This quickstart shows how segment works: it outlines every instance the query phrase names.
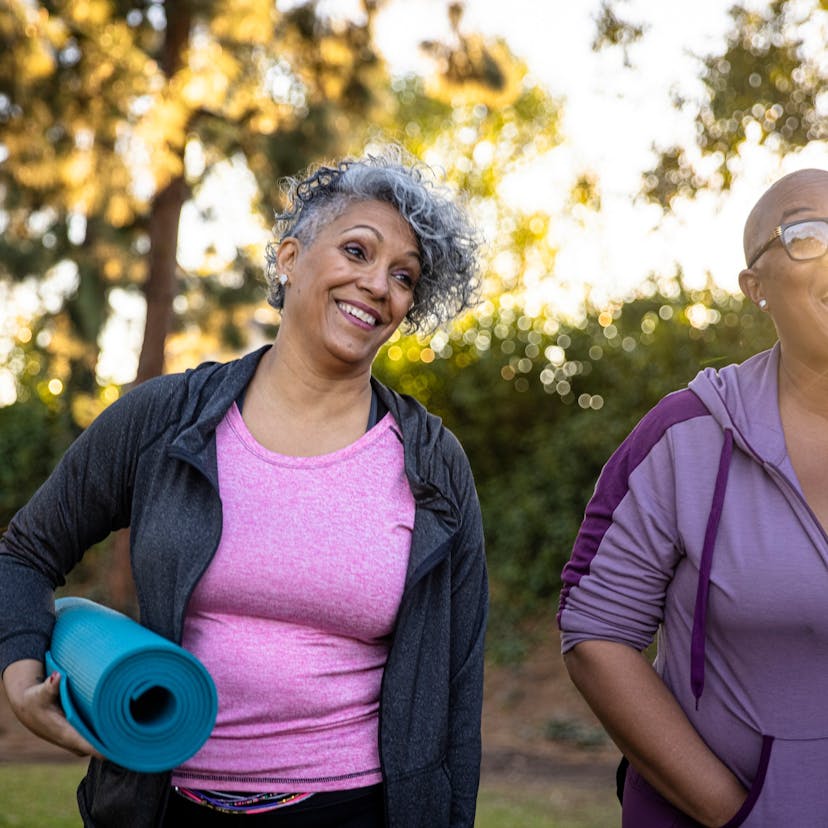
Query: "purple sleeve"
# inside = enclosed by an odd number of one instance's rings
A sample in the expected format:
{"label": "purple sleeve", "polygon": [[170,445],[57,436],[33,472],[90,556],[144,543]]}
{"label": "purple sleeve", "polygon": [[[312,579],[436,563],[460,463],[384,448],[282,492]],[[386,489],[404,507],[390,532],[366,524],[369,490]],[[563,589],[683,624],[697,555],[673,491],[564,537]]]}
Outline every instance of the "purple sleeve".
{"label": "purple sleeve", "polygon": [[596,638],[621,642],[642,649],[648,646],[661,620],[664,597],[681,551],[676,531],[674,465],[671,443],[671,430],[685,422],[708,413],[701,401],[688,389],[667,396],[642,419],[605,465],[588,506],[569,561],[563,569],[558,622],[562,635],[564,653],[581,641]]}

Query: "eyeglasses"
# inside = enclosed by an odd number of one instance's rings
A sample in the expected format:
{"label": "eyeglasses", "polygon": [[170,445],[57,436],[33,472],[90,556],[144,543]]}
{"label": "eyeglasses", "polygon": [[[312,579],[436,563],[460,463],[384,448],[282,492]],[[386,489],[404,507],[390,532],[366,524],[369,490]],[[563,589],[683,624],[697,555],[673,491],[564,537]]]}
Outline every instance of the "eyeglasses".
{"label": "eyeglasses", "polygon": [[775,227],[771,237],[753,257],[748,264],[748,268],[752,268],[755,263],[772,245],[776,240],[780,240],[788,256],[793,260],[802,261],[820,258],[828,251],[828,218],[802,219]]}

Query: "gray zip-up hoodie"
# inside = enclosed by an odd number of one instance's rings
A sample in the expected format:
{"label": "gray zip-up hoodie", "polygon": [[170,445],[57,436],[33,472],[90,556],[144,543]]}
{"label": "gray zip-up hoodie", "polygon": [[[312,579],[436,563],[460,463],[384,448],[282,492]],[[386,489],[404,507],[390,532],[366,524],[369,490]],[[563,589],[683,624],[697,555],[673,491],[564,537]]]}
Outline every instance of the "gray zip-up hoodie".
{"label": "gray zip-up hoodie", "polygon": [[[565,573],[559,616],[564,652],[589,638],[618,641],[642,651],[659,631],[656,668],[703,739],[749,790],[748,800],[727,827],[828,826],[828,788],[823,781],[828,762],[828,672],[819,660],[828,649],[828,537],[804,498],[787,453],[778,407],[779,346],[719,371],[704,369],[686,389],[667,396],[643,419],[604,467]],[[625,828],[687,828],[698,825],[661,798],[631,766],[627,777],[623,806]]]}
{"label": "gray zip-up hoodie", "polygon": [[[104,411],[72,445],[50,477],[12,521],[0,544],[0,672],[13,660],[44,657],[53,624],[53,592],[89,547],[119,528],[130,526],[131,562],[142,624],[178,643],[189,598],[217,548],[223,522],[218,492],[215,428],[248,383],[265,348],[229,364],[207,363],[183,374],[160,377],[142,384]],[[376,391],[401,428],[406,471],[416,505],[408,573],[381,688],[379,746],[385,786],[387,824],[392,827],[473,826],[479,774],[483,650],[488,598],[481,515],[469,463],[455,437],[414,399],[393,392],[372,379]],[[169,774],[139,774],[93,759],[77,794],[85,827],[150,828],[161,824],[169,790]]]}

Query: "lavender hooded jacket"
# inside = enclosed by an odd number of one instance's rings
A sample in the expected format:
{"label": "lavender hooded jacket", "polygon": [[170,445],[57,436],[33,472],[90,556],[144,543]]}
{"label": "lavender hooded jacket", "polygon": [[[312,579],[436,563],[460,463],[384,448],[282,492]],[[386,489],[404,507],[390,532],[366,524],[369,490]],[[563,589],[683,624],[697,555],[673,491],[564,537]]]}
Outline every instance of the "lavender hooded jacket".
{"label": "lavender hooded jacket", "polygon": [[[667,396],[643,419],[605,465],[589,505],[569,563],[564,567],[559,619],[564,653],[585,639],[611,640],[644,650],[659,630],[656,668],[706,743],[751,791],[747,801],[727,827],[828,826],[828,536],[806,502],[788,457],[777,404],[779,344],[740,365],[701,371],[688,387]],[[662,799],[631,767],[624,792],[624,828],[680,828],[697,825]]]}

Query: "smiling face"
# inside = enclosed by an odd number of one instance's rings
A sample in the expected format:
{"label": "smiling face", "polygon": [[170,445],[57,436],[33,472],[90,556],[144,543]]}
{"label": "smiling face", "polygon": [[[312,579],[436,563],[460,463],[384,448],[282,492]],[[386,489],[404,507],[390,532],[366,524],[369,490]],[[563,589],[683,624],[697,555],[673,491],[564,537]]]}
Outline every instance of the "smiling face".
{"label": "smiling face", "polygon": [[312,242],[304,244],[294,237],[284,239],[280,246],[277,259],[280,271],[288,275],[282,321],[279,336],[287,339],[291,347],[299,348],[319,369],[352,372],[369,370],[377,351],[402,322],[413,301],[415,287],[420,275],[420,259],[417,241],[410,227],[392,205],[378,201],[364,201],[350,204],[338,217],[321,227]]}
{"label": "smiling face", "polygon": [[[757,304],[764,299],[777,330],[783,353],[819,371],[828,367],[828,255],[808,261],[795,261],[789,257],[781,243],[777,241],[770,245],[752,266],[740,273],[740,284],[744,293]],[[775,184],[759,201],[749,217],[745,230],[745,253],[749,262],[771,236],[778,225],[803,219],[828,217],[828,172],[820,170],[802,170],[787,176]]]}

